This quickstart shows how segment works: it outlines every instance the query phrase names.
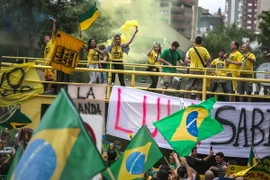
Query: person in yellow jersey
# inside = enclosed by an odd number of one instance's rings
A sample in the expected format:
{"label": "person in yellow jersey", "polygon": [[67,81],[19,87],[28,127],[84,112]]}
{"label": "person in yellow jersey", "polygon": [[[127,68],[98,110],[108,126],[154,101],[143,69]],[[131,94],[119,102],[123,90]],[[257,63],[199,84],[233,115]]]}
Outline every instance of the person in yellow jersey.
{"label": "person in yellow jersey", "polygon": [[[239,75],[239,71],[242,64],[242,54],[238,51],[239,45],[239,43],[235,41],[232,41],[230,45],[231,52],[227,60],[226,59],[226,64],[228,68],[227,75],[227,77],[238,77]],[[230,94],[231,93],[235,93],[235,92],[237,88],[237,82],[234,80],[228,80],[227,83],[227,88]],[[234,102],[235,100],[234,96],[230,96],[229,99],[230,102]]]}
{"label": "person in yellow jersey", "polygon": [[[149,65],[147,69],[146,70],[146,71],[153,72],[159,72],[159,67],[155,66],[158,65],[160,65],[159,61],[159,57],[162,51],[161,49],[161,45],[158,43],[154,43],[152,49],[147,53],[148,59],[148,63]],[[155,88],[157,87],[158,79],[160,77],[151,75],[150,76],[152,82],[150,86],[148,87],[151,88]],[[155,92],[152,90],[151,90],[151,91]]]}
{"label": "person in yellow jersey", "polygon": [[[113,62],[120,63],[118,64],[113,64],[113,68],[116,69],[120,70],[124,70],[123,59],[123,53],[124,53],[128,54],[130,49],[129,45],[131,44],[135,36],[139,30],[138,31],[138,27],[136,27],[135,31],[131,38],[128,42],[121,44],[121,37],[119,34],[115,35],[113,39],[112,44],[107,47],[107,48],[103,51],[111,54],[111,61]],[[118,73],[118,76],[121,86],[125,86],[124,78],[124,74],[122,73]],[[115,73],[113,73],[112,76],[112,82],[114,85],[115,81]]]}
{"label": "person in yellow jersey", "polygon": [[[195,39],[195,42],[194,47],[191,47],[188,52],[189,52],[190,64],[190,69],[189,74],[203,75],[204,73],[204,68],[208,66],[211,60],[211,57],[207,49],[203,47],[202,46],[202,38],[201,36],[197,36]],[[193,86],[197,83],[197,90],[199,91],[203,90],[202,89],[203,80],[199,78],[189,78],[187,79],[186,90],[191,90]],[[191,98],[191,94],[189,93],[185,93],[185,97],[190,99]],[[201,94],[197,94],[196,97],[196,99],[200,99]]]}
{"label": "person in yellow jersey", "polygon": [[[226,77],[226,64],[225,60],[226,56],[225,54],[225,50],[220,50],[219,54],[219,58],[214,59],[211,63],[210,65],[212,68],[216,68],[215,72],[215,76],[221,76]],[[215,79],[211,81],[211,85],[210,90],[211,92],[215,92],[219,84],[221,85],[224,93],[228,93],[226,82],[225,80],[223,80]],[[225,96],[225,100],[228,101],[228,96]],[[212,93],[209,97],[213,97]]]}
{"label": "person in yellow jersey", "polygon": [[[104,53],[98,49],[97,48],[97,44],[95,39],[90,39],[85,47],[87,52],[87,67],[93,69],[98,69],[99,67],[99,63],[100,55],[105,56],[106,56],[105,53]],[[89,84],[95,84],[98,77],[100,81],[100,74],[101,73],[97,72],[90,71],[89,73],[89,77],[90,79]]]}
{"label": "person in yellow jersey", "polygon": [[[248,44],[243,44],[242,47],[243,56],[242,57],[242,63],[241,70],[245,70],[240,73],[240,77],[245,78],[252,78],[253,74],[253,67],[255,62],[256,64],[256,58],[254,54],[250,52]],[[251,94],[253,90],[253,84],[247,81],[238,81],[237,84],[237,92],[240,94],[244,94],[251,95]],[[243,102],[243,97],[239,97],[239,101],[242,102]],[[247,97],[248,101],[251,102],[251,97]]]}
{"label": "person in yellow jersey", "polygon": [[[53,23],[52,33],[51,37],[48,35],[47,34],[44,38],[45,46],[46,44],[44,51],[44,57],[47,61],[46,60],[46,65],[50,65],[50,59],[52,58],[56,44],[56,21],[54,18],[50,18],[50,19]],[[45,80],[48,81],[55,81],[56,74],[56,70],[52,69],[46,69],[44,70]],[[51,83],[47,84],[47,90],[43,93],[46,94],[54,94],[55,92],[55,91],[52,86],[54,84],[49,84]]]}

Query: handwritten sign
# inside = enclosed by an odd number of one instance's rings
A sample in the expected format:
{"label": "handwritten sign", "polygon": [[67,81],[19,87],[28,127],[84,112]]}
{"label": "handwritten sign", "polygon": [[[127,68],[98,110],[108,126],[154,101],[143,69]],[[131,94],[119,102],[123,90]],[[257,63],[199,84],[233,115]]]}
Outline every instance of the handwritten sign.
{"label": "handwritten sign", "polygon": [[68,85],[68,91],[80,114],[81,114],[101,115],[104,119],[105,117],[105,100],[106,86],[104,85],[95,85],[83,84],[81,85]]}
{"label": "handwritten sign", "polygon": [[[209,146],[213,146],[215,152],[221,151],[225,152],[225,156],[240,157],[247,158],[249,153],[251,142],[255,147],[260,158],[269,154],[270,140],[270,103],[241,103],[217,102],[212,112],[212,116],[220,122],[224,127],[224,131],[215,136],[202,141],[198,147],[198,152],[204,154],[209,154]],[[155,128],[153,123],[177,111],[186,106],[200,103],[200,101],[174,97],[157,94],[132,88],[114,86],[111,96],[109,106],[107,122],[107,133],[114,136],[129,140],[128,134],[131,133],[135,134],[142,125],[146,124],[160,147],[171,149],[169,145]]]}
{"label": "handwritten sign", "polygon": [[262,158],[259,162],[252,167],[246,169],[236,173],[235,174],[236,177],[244,177],[244,179],[249,180],[269,180],[270,178],[270,156],[269,156]]}
{"label": "handwritten sign", "polygon": [[71,97],[71,98],[80,99],[90,99],[101,100],[105,100],[106,90],[106,85],[99,85],[82,84],[78,85],[68,85],[68,92]]}
{"label": "handwritten sign", "polygon": [[32,63],[27,63],[25,64],[17,64],[10,67],[3,67],[1,68],[0,77],[0,107],[9,106],[15,104],[39,94],[43,94],[43,85],[39,82],[31,82],[34,81],[40,81],[39,75],[38,74],[35,68],[30,67],[36,64]]}

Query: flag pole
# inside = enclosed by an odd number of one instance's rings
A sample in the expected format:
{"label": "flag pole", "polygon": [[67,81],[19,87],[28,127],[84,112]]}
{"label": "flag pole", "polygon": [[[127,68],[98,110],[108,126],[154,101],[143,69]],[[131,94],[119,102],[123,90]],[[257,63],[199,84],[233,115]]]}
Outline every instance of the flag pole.
{"label": "flag pole", "polygon": [[82,41],[82,33],[80,25],[80,22],[79,24],[79,37]]}
{"label": "flag pole", "polygon": [[171,166],[169,162],[165,156],[164,157],[164,158],[168,166]]}
{"label": "flag pole", "polygon": [[107,171],[111,179],[112,180],[116,180],[110,169],[111,168],[107,168]]}

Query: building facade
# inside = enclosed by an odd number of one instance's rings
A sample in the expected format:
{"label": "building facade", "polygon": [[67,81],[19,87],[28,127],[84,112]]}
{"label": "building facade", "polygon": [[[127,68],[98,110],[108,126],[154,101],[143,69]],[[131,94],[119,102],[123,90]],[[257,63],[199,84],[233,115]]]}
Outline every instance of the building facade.
{"label": "building facade", "polygon": [[242,27],[247,30],[253,32],[257,31],[256,30],[257,11],[257,0],[244,0],[243,7],[244,9],[243,14],[243,18]]}
{"label": "building facade", "polygon": [[239,27],[242,27],[243,25],[243,12],[244,10],[243,5],[243,1],[245,0],[226,0],[225,5],[225,17],[224,21],[225,25],[228,25],[235,24]]}
{"label": "building facade", "polygon": [[256,20],[257,18],[256,23],[256,30],[257,32],[261,31],[259,29],[259,23],[260,21],[259,16],[262,12],[263,11],[269,11],[270,9],[270,5],[269,0],[257,0],[257,5]]}

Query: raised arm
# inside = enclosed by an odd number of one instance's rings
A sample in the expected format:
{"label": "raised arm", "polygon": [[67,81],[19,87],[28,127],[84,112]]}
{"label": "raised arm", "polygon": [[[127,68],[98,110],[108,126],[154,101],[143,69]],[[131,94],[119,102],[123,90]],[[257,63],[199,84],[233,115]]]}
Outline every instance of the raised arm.
{"label": "raised arm", "polygon": [[191,180],[196,177],[196,171],[195,171],[189,166],[185,157],[181,157],[181,161],[182,163],[185,167],[186,168],[188,177],[187,180]]}
{"label": "raised arm", "polygon": [[139,31],[137,26],[136,25],[136,29],[130,40],[128,42],[123,44],[122,46],[124,47],[128,47],[132,42],[134,38],[138,31]]}
{"label": "raised arm", "polygon": [[53,25],[51,38],[53,42],[55,42],[56,36],[56,20],[54,18],[50,18],[51,21],[52,19]]}
{"label": "raised arm", "polygon": [[149,58],[151,53],[154,49],[154,47],[152,47],[147,54],[147,55]]}

